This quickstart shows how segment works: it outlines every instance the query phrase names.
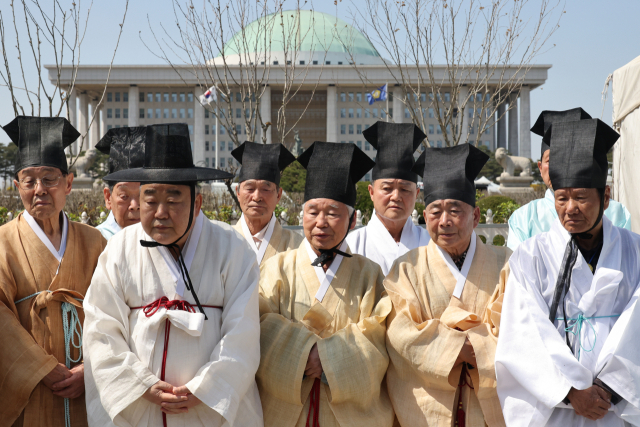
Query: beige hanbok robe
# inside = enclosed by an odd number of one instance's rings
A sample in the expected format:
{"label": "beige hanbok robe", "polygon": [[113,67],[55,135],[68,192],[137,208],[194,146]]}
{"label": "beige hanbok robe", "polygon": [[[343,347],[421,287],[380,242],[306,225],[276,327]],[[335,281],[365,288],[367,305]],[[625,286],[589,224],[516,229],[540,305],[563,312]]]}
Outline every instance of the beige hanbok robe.
{"label": "beige hanbok robe", "polygon": [[[393,304],[387,323],[387,347],[390,359],[387,382],[390,397],[400,425],[404,427],[427,426],[452,427],[455,421],[459,394],[462,389],[462,402],[466,417],[466,427],[505,425],[496,389],[494,359],[498,336],[501,307],[506,280],[509,273],[507,261],[511,253],[508,248],[485,245],[477,237],[475,254],[460,299],[452,297],[457,282],[434,242],[411,251],[398,259],[383,283]],[[469,370],[468,386],[459,387],[462,365],[454,365],[467,336],[473,346],[478,368]]]}
{"label": "beige hanbok robe", "polygon": [[[100,254],[107,243],[100,232],[89,226],[69,221],[66,250],[60,263],[35,233],[21,214],[14,220],[0,228],[0,367],[0,426],[65,426],[64,399],[56,395],[40,381],[59,363],[65,364],[65,351],[61,307],[62,302],[68,302],[76,306],[81,323],[85,319],[81,304],[75,298],[84,298]],[[72,427],[87,426],[84,393],[80,398],[70,399],[70,417]],[[71,359],[78,359],[78,351],[71,346]],[[37,292],[43,292],[18,304],[14,303]]]}
{"label": "beige hanbok robe", "polygon": [[[298,248],[300,244],[304,239],[302,235],[295,232],[295,231],[284,229],[276,219],[272,235],[268,242],[263,242],[263,244],[268,243],[268,247],[266,249],[262,258],[259,262],[260,266],[264,265],[265,262],[274,256],[279,253]],[[246,239],[247,238],[244,234],[242,225],[240,221],[244,221],[243,217],[232,227],[237,231]],[[253,241],[248,244],[254,245]],[[247,240],[251,239],[250,235]]]}
{"label": "beige hanbok robe", "polygon": [[261,398],[266,427],[282,427],[305,426],[310,407],[310,392],[314,382],[312,378],[302,379],[311,348],[316,343],[328,385],[321,383],[319,425],[323,427],[341,426],[346,427],[390,427],[393,422],[393,412],[383,379],[389,363],[384,340],[386,317],[392,306],[383,291],[383,276],[379,265],[359,255],[343,259],[322,301],[314,299],[320,284],[303,241],[298,249],[278,254],[267,262],[262,269],[260,281],[261,346],[261,362],[256,377]]}

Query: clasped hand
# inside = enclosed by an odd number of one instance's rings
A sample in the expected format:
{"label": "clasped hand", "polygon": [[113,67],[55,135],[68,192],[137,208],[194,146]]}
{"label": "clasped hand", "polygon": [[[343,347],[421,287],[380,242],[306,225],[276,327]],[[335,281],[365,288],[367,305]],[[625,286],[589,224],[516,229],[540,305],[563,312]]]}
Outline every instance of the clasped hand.
{"label": "clasped hand", "polygon": [[567,396],[576,414],[587,418],[591,420],[598,420],[604,418],[608,411],[611,405],[611,397],[609,392],[596,385],[594,385],[584,390],[579,390],[572,388]]}
{"label": "clasped hand", "polygon": [[162,411],[167,414],[174,414],[187,413],[189,409],[196,406],[202,402],[192,394],[186,386],[176,387],[164,381],[158,381],[142,395],[145,399],[161,407]]}
{"label": "clasped hand", "polygon": [[310,351],[304,372],[307,377],[321,379],[322,374],[323,372],[322,363],[321,363],[317,347],[317,344],[314,344]]}
{"label": "clasped hand", "polygon": [[65,365],[58,363],[53,370],[42,379],[42,383],[47,387],[52,390],[54,395],[64,398],[74,399],[81,396],[84,392],[84,364],[82,363],[70,369],[68,369]]}

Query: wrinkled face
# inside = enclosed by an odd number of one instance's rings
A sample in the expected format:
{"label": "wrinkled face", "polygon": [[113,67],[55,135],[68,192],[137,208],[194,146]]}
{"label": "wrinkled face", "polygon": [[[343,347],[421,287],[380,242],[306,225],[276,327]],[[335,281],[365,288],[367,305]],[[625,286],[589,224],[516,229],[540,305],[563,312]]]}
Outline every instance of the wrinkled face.
{"label": "wrinkled face", "polygon": [[[348,209],[345,204],[329,199],[311,199],[305,203],[303,213],[303,227],[305,236],[313,248],[318,249],[330,249],[336,246],[346,235],[350,225]],[[354,220],[352,227],[356,225]]]}
{"label": "wrinkled face", "polygon": [[[143,228],[147,234],[157,242],[163,244],[170,244],[174,242],[184,234],[187,228],[191,204],[190,187],[186,185],[160,184],[145,184],[140,187],[140,217]],[[194,216],[192,226],[200,210],[202,203],[202,196],[198,194],[195,200]],[[182,247],[189,235],[185,235],[177,244]]]}
{"label": "wrinkled face", "polygon": [[[580,233],[588,231],[594,224],[599,215],[600,205],[600,196],[597,189],[563,188],[554,191],[555,205],[560,221],[565,229],[570,233]],[[604,210],[608,208],[610,196],[610,188],[607,186],[605,190],[605,199]]]}
{"label": "wrinkled face", "polygon": [[373,184],[368,187],[371,198],[373,202],[376,213],[387,219],[394,221],[406,221],[413,211],[419,190],[414,182],[397,179],[377,179]]}
{"label": "wrinkled face", "polygon": [[[52,167],[29,167],[18,172],[18,181],[14,180],[14,184],[18,189],[24,206],[28,213],[35,219],[44,221],[51,218],[58,217],[66,202],[66,196],[70,194],[73,180],[73,174],[63,175],[60,169]],[[34,185],[33,189],[22,189],[27,185]]]}
{"label": "wrinkled face", "polygon": [[540,171],[542,179],[548,188],[552,188],[549,176],[549,158],[550,150],[546,150],[543,155],[541,161],[538,161],[538,167]]}
{"label": "wrinkled face", "polygon": [[435,243],[446,251],[451,254],[462,254],[468,247],[473,230],[478,225],[480,218],[480,209],[457,200],[446,199],[434,201],[426,207],[423,214],[426,222],[426,226],[431,238]]}
{"label": "wrinkled face", "polygon": [[107,188],[104,189],[105,204],[107,209],[111,210],[118,224],[123,228],[140,222],[140,206],[139,202],[140,194],[140,183],[134,182],[122,182],[115,185],[112,192]]}
{"label": "wrinkled face", "polygon": [[246,180],[239,184],[236,190],[243,214],[250,219],[271,218],[272,215],[282,195],[282,188],[278,187],[275,183],[263,180]]}

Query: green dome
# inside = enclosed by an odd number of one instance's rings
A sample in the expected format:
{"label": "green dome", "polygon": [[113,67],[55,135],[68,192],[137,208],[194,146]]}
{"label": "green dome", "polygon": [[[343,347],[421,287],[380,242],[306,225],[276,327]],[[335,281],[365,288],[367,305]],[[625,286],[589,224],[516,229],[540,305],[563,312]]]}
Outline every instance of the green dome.
{"label": "green dome", "polygon": [[[225,44],[224,49],[225,56],[253,53],[292,51],[294,46],[301,53],[319,52],[323,57],[327,51],[327,59],[336,60],[336,54],[348,61],[346,54],[350,49],[360,63],[363,56],[371,58],[365,62],[381,62],[380,55],[370,42],[356,29],[339,18],[324,13],[306,10],[293,10],[268,15],[250,23],[244,30],[244,38],[242,33],[238,32]],[[299,27],[301,34],[296,34]]]}

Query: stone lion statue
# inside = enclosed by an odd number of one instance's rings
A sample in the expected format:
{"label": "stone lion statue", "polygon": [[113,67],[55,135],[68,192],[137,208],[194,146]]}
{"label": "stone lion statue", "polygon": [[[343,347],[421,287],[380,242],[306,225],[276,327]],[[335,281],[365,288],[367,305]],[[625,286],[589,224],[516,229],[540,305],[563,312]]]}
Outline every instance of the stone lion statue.
{"label": "stone lion statue", "polygon": [[97,150],[94,148],[90,148],[92,149],[87,150],[84,155],[79,157],[75,163],[70,169],[70,171],[75,170],[78,177],[89,177],[88,170],[93,164],[98,154]]}
{"label": "stone lion statue", "polygon": [[512,156],[508,155],[506,149],[501,147],[497,149],[495,153],[495,157],[497,161],[504,170],[501,176],[514,176],[515,169],[522,169],[520,176],[531,176],[531,168],[530,159],[524,157]]}

